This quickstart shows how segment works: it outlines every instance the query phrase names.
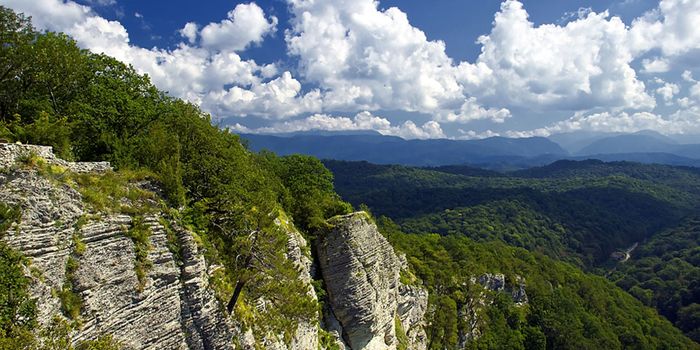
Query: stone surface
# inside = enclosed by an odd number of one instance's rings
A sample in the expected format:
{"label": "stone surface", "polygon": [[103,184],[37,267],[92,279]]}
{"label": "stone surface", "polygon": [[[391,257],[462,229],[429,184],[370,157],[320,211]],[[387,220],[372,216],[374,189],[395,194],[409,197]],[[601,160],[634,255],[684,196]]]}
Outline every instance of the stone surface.
{"label": "stone surface", "polygon": [[109,162],[70,162],[57,158],[54,154],[51,146],[44,146],[4,143],[0,143],[0,169],[8,168],[16,164],[18,160],[33,154],[44,159],[50,164],[62,166],[74,172],[82,173],[87,172],[103,172],[113,170]]}
{"label": "stone surface", "polygon": [[[400,270],[408,268],[405,258],[397,257],[390,245],[364,213],[356,213],[331,220],[335,227],[320,239],[317,248],[320,264],[315,266],[305,239],[290,222],[277,220],[288,232],[287,258],[298,268],[299,278],[307,284],[309,296],[317,298],[311,283],[316,270],[320,270],[326,284],[329,298],[319,319],[300,325],[290,343],[286,344],[276,334],[257,341],[249,329],[244,331],[235,320],[231,320],[209,286],[209,278],[217,266],[209,266],[191,233],[170,220],[164,228],[162,213],[155,212],[140,218],[150,232],[147,258],[151,263],[142,282],[138,279],[135,268],[136,255],[134,242],[125,234],[134,224],[136,216],[89,212],[79,192],[67,185],[44,178],[34,170],[17,165],[17,161],[33,153],[49,162],[77,172],[103,172],[112,170],[108,163],[72,163],[56,158],[49,147],[28,145],[0,144],[0,202],[20,206],[22,213],[21,221],[13,225],[2,240],[31,259],[32,282],[30,292],[37,299],[39,324],[46,327],[56,315],[63,315],[57,294],[67,281],[66,266],[69,257],[75,258],[79,265],[72,278],[73,290],[82,300],[80,327],[71,333],[73,344],[109,333],[128,349],[232,349],[235,343],[244,349],[319,350],[319,327],[336,336],[339,349],[397,349],[395,320],[399,320],[410,342],[409,350],[422,350],[427,348],[423,317],[427,308],[428,293],[422,287],[403,285],[399,280]],[[178,258],[168,249],[167,229],[173,229],[180,249]],[[148,182],[133,185],[158,193],[158,189]],[[79,253],[76,249],[84,244],[85,250]]]}
{"label": "stone surface", "polygon": [[[166,232],[157,213],[146,216],[144,222],[151,232],[147,258],[153,265],[147,272],[141,288],[134,267],[135,257],[134,242],[124,234],[132,226],[134,218],[126,215],[114,215],[103,213],[88,216],[80,194],[69,186],[52,182],[31,169],[15,168],[13,163],[17,158],[17,150],[29,150],[48,160],[54,158],[42,147],[0,145],[0,163],[7,169],[0,173],[0,202],[20,206],[22,214],[20,223],[13,225],[2,240],[31,259],[31,268],[40,274],[33,277],[30,292],[37,300],[39,325],[46,326],[55,315],[61,315],[60,301],[56,295],[63,287],[66,277],[66,263],[71,255],[79,264],[73,275],[73,291],[79,295],[83,303],[80,316],[82,325],[71,334],[73,344],[105,334],[111,334],[128,349],[223,349],[232,348],[231,338],[234,332],[219,304],[208,287],[207,266],[189,231],[178,229],[183,261],[179,267],[167,246]],[[83,253],[77,254],[75,237],[79,237],[85,247]],[[79,164],[78,169],[94,169]]]}
{"label": "stone surface", "polygon": [[[312,278],[311,276],[312,262],[306,241],[298,231],[291,229],[287,231],[288,233],[288,248],[287,258],[290,259],[297,268],[299,272],[299,278],[307,284],[308,292],[316,301],[317,297],[311,284]],[[318,323],[306,323],[299,324],[295,335],[289,347],[290,350],[317,349],[319,341],[319,327]],[[288,222],[286,227],[290,227]]]}
{"label": "stone surface", "polygon": [[[427,303],[427,293],[422,292],[420,288],[403,286],[399,279],[402,264],[387,240],[378,232],[377,228],[364,211],[334,218],[328,222],[333,227],[322,234],[317,247],[320,267],[327,289],[330,305],[330,313],[338,321],[343,339],[349,348],[355,350],[363,349],[374,350],[396,349],[398,343],[395,324],[397,316],[401,321],[404,329],[415,339],[424,339],[425,335],[422,329],[423,316]],[[425,341],[420,342],[413,345],[417,349],[425,349]]]}
{"label": "stone surface", "polygon": [[428,292],[423,288],[416,286],[412,286],[400,284],[399,289],[398,303],[397,312],[406,333],[409,343],[408,350],[422,350],[427,348],[428,339],[424,328],[425,326],[424,318],[428,305]]}

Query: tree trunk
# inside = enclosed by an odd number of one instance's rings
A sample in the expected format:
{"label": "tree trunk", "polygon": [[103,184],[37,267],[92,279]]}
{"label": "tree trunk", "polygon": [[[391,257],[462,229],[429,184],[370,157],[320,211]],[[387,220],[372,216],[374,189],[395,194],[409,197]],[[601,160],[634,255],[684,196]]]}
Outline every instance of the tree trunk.
{"label": "tree trunk", "polygon": [[[227,311],[231,314],[234,308],[242,290],[246,283],[247,279],[244,272],[237,282],[235,287],[234,292],[227,305]],[[254,253],[255,246],[258,238],[259,231],[257,230],[252,232],[252,242],[250,250],[243,267],[243,270],[246,271],[250,269],[252,265]]]}
{"label": "tree trunk", "polygon": [[230,314],[232,313],[238,299],[246,282],[245,280],[241,279],[236,283],[236,284],[233,295],[232,296],[227,305],[227,310]]}

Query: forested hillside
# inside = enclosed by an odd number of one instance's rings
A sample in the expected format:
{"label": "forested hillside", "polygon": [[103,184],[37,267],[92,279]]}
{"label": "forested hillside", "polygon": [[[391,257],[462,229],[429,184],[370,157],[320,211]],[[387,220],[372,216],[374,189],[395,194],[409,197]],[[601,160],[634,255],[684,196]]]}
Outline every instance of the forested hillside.
{"label": "forested hillside", "polygon": [[406,253],[418,279],[428,287],[431,293],[431,304],[435,307],[426,315],[429,326],[427,331],[431,338],[431,349],[455,349],[469,326],[461,320],[465,311],[481,296],[482,288],[469,278],[493,271],[505,274],[507,286],[516,287],[520,278],[527,281],[526,290],[529,301],[527,305],[519,305],[507,294],[497,294],[491,307],[484,318],[476,321],[485,324],[483,332],[477,340],[469,343],[468,349],[650,349],[698,348],[697,344],[678,339],[677,330],[651,310],[646,308],[637,300],[601,277],[584,273],[573,266],[496,241],[477,243],[464,235],[404,234],[388,218],[380,218],[380,227],[398,249]]}
{"label": "forested hillside", "polygon": [[[225,266],[216,286],[230,300],[229,311],[234,307],[235,297],[230,297],[235,286],[241,286],[241,305],[250,305],[262,294],[278,298],[280,307],[262,310],[247,310],[248,321],[257,323],[269,331],[281,334],[297,326],[295,320],[314,318],[318,306],[295,281],[296,270],[285,257],[286,236],[274,225],[272,213],[283,211],[291,215],[297,227],[310,233],[328,217],[349,212],[351,208],[334,193],[331,174],[317,159],[304,156],[278,157],[270,153],[253,154],[242,145],[238,136],[213,125],[210,117],[196,106],[168,96],[154,87],[147,77],[113,58],[80,49],[69,36],[52,32],[42,33],[35,31],[29,19],[4,7],[0,7],[0,66],[2,70],[0,77],[0,137],[5,142],[18,142],[53,146],[56,154],[67,160],[90,161],[109,161],[126,178],[137,172],[139,181],[148,180],[158,184],[179,222],[197,233],[211,263]],[[0,241],[0,259],[3,263],[0,297],[0,347],[21,348],[32,346],[25,337],[34,327],[34,308],[15,302],[16,296],[26,292],[27,282],[21,275],[22,256]],[[117,182],[96,183],[91,194],[108,203]],[[0,206],[0,225],[5,231],[10,223],[17,220],[16,208],[6,207],[3,202]],[[237,257],[254,253],[261,261],[250,264]],[[26,322],[14,323],[20,313]]]}
{"label": "forested hillside", "polygon": [[[472,247],[483,247],[476,242],[483,242],[493,249],[506,249],[502,244],[528,249],[517,254],[541,254],[532,257],[540,268],[546,265],[546,257],[571,263],[584,270],[607,277],[645,304],[655,308],[690,336],[697,340],[700,294],[697,271],[698,233],[696,216],[699,204],[700,171],[696,168],[589,160],[585,161],[560,161],[544,167],[502,174],[476,171],[463,167],[433,168],[427,169],[377,165],[361,162],[323,161],[334,174],[336,190],[354,205],[365,205],[377,215],[385,215],[397,221],[392,230],[411,233],[393,241],[418,258],[414,262],[417,266],[429,258],[444,259],[424,271],[431,271],[463,261],[453,253],[436,253],[435,248],[448,243],[451,250],[456,242],[467,242]],[[627,261],[619,262],[610,255],[633,247],[635,243],[639,244]],[[587,276],[605,286],[598,293],[616,295],[610,284],[596,277]],[[481,258],[477,261],[491,261],[486,266],[502,266],[505,260]],[[507,257],[516,253],[499,253]]]}
{"label": "forested hillside", "polygon": [[[544,253],[556,258],[576,262],[579,266],[591,269],[607,262],[611,253],[649,237],[663,228],[673,226],[684,216],[695,211],[700,199],[700,175],[696,169],[631,163],[616,163],[560,161],[544,169],[536,169],[500,175],[465,176],[433,170],[395,166],[383,166],[360,162],[325,161],[325,165],[334,173],[336,189],[341,196],[355,205],[366,204],[378,215],[385,215],[395,220],[408,232],[434,232],[443,234],[459,232],[477,240],[504,239],[507,243]],[[535,177],[539,173],[551,175]]]}
{"label": "forested hillside", "polygon": [[700,248],[698,244],[700,240],[700,219],[694,217],[683,221],[680,225],[660,233],[642,244],[633,252],[635,257],[626,264],[622,264],[611,274],[610,278],[645,304],[656,308],[659,312],[696,341],[700,341]]}
{"label": "forested hillside", "polygon": [[[30,153],[2,175],[4,180],[24,177],[77,191],[77,195],[110,214],[135,214],[124,202],[148,199],[150,205],[188,232],[211,269],[205,272],[224,313],[243,326],[259,349],[270,334],[289,342],[300,323],[318,326],[318,347],[331,350],[350,337],[341,331],[332,336],[318,315],[329,312],[327,280],[298,279],[300,267],[288,259],[289,225],[299,229],[314,250],[319,240],[328,257],[317,266],[331,266],[349,277],[334,285],[337,294],[349,290],[359,302],[341,306],[361,313],[363,322],[344,326],[377,327],[363,323],[382,312],[382,330],[396,349],[410,349],[407,334],[424,334],[427,349],[698,349],[697,345],[648,306],[654,306],[666,314],[655,294],[642,304],[613,283],[580,269],[606,273],[611,268],[609,254],[639,241],[669,252],[666,243],[653,243],[657,232],[674,226],[700,204],[699,172],[684,168],[648,168],[624,164],[577,168],[580,164],[557,163],[563,170],[501,175],[455,167],[425,169],[330,161],[325,166],[314,157],[250,151],[237,135],[213,125],[211,117],[192,104],[168,96],[132,68],[110,57],[80,49],[70,37],[57,33],[36,31],[27,17],[0,6],[0,90],[0,137],[3,142],[48,145],[64,160],[112,162],[115,172],[76,175]],[[73,288],[71,277],[78,269],[72,254],[65,265],[66,284],[46,294],[60,299],[65,326],[38,330],[37,305],[29,298],[31,281],[42,279],[23,254],[0,241],[0,349],[117,349],[110,337],[71,344],[70,332],[80,327],[80,297]],[[673,284],[673,264],[697,264],[692,238],[687,238],[683,257],[664,258],[652,272],[621,265],[610,275],[633,295],[655,292],[648,279],[665,291]],[[685,291],[667,316],[692,337],[697,327],[694,272],[682,272]],[[144,222],[137,218],[126,232],[137,257],[124,261],[143,278],[149,246]],[[404,295],[430,301],[412,316],[421,329],[403,330],[400,311],[375,309],[379,302],[371,299],[381,294],[399,308],[409,305]],[[21,208],[0,202],[0,239],[21,221]],[[503,274],[509,293],[501,286],[492,290],[476,283],[477,278]],[[353,207],[344,200],[377,214],[376,222],[391,246],[363,212],[345,218]],[[379,243],[376,247],[358,247],[359,238],[341,240],[359,233]],[[74,234],[70,243],[78,256],[86,245]],[[168,241],[168,254],[177,260],[178,246]],[[318,261],[318,252],[303,251],[298,254]],[[342,284],[352,280],[364,283],[360,289]],[[388,272],[379,277],[371,264],[379,265]],[[372,340],[386,341],[375,328]],[[381,246],[383,261],[372,254]],[[49,222],[48,233],[62,224]],[[394,254],[393,249],[406,254],[405,261]],[[354,320],[354,315],[338,314],[339,318]],[[352,335],[364,342],[367,334]],[[5,192],[20,193],[22,189],[10,188]]]}

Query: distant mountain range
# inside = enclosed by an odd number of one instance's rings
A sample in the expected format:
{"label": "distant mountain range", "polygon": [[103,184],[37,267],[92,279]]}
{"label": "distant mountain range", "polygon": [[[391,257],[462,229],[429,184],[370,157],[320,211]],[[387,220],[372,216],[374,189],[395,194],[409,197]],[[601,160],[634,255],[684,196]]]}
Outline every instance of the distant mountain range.
{"label": "distant mountain range", "polygon": [[443,139],[421,140],[407,140],[397,137],[374,134],[350,135],[324,135],[306,134],[289,136],[244,134],[240,136],[249,141],[249,145],[254,151],[266,149],[282,155],[298,153],[312,155],[322,159],[353,160],[363,160],[379,164],[398,164],[420,166],[434,166],[460,164],[486,164],[503,162],[508,163],[544,155],[556,158],[566,156],[567,152],[557,144],[545,138],[522,138],[516,139],[497,137],[480,140],[459,141]]}
{"label": "distant mountain range", "polygon": [[[469,165],[498,171],[513,170],[545,165],[561,159],[577,160],[598,159],[605,161],[628,161],[700,167],[700,136],[694,144],[679,143],[673,138],[650,131],[645,131],[632,134],[578,133],[561,134],[546,138],[541,137],[517,138],[494,137],[478,140],[450,140],[446,139],[408,140],[393,136],[386,136],[370,131],[357,131],[348,133],[320,132],[307,132],[269,135],[253,134],[241,134],[251,149],[257,151],[266,149],[281,155],[296,154],[305,154],[324,159],[363,161],[379,164],[397,164],[415,166]],[[694,138],[686,136],[686,141]]]}

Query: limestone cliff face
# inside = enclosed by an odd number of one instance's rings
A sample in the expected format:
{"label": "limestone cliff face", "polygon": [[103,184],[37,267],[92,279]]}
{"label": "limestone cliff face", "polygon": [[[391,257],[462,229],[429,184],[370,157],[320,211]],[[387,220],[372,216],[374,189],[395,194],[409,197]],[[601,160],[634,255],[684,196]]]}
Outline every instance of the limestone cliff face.
{"label": "limestone cliff face", "polygon": [[[254,349],[261,345],[266,349],[301,350],[318,348],[318,322],[300,325],[290,345],[272,335],[261,344],[227,315],[209,285],[210,273],[214,268],[208,264],[195,241],[193,233],[181,227],[158,211],[137,215],[119,215],[90,209],[76,189],[42,175],[35,169],[21,166],[18,162],[31,154],[41,158],[50,165],[57,165],[74,172],[103,173],[111,169],[108,163],[72,163],[55,158],[50,147],[27,145],[0,144],[0,202],[21,208],[21,220],[10,229],[2,239],[31,260],[32,280],[30,291],[38,306],[38,322],[42,327],[49,325],[54,317],[63,317],[59,293],[66,288],[66,282],[70,282],[70,290],[82,300],[79,317],[81,324],[70,334],[73,344],[109,334],[128,349],[233,349],[235,343],[245,349]],[[289,228],[288,258],[299,268],[299,278],[308,283],[308,292],[314,295],[311,285],[311,262],[305,240],[288,222],[284,224]],[[127,234],[137,223],[148,232],[145,275],[140,279],[135,268],[138,248]],[[176,257],[169,248],[173,243],[180,248]],[[69,271],[69,258],[74,269]]]}
{"label": "limestone cliff face", "polygon": [[[38,321],[43,327],[62,312],[58,293],[65,288],[66,279],[70,279],[72,290],[81,300],[80,319],[83,324],[70,334],[73,343],[110,334],[128,349],[229,349],[235,331],[207,286],[207,266],[187,230],[177,229],[177,236],[181,247],[182,263],[178,265],[168,247],[165,229],[158,213],[149,214],[141,220],[150,232],[147,259],[151,265],[140,282],[135,270],[136,251],[134,242],[124,234],[133,227],[135,218],[127,215],[114,215],[106,213],[89,213],[78,192],[69,186],[55,183],[30,169],[9,169],[14,160],[30,152],[45,158],[50,163],[68,167],[76,171],[107,171],[110,165],[102,163],[68,163],[54,158],[49,148],[32,146],[0,145],[0,159],[3,159],[4,170],[0,176],[0,201],[13,205],[19,205],[22,211],[21,222],[10,229],[3,239],[12,247],[31,259],[31,268],[40,274],[32,279],[31,293],[38,303]],[[68,275],[67,263],[72,258],[77,268]]]}
{"label": "limestone cliff face", "polygon": [[[249,349],[310,350],[323,349],[319,334],[327,332],[337,337],[335,345],[347,349],[425,349],[427,341],[423,328],[428,296],[424,288],[402,284],[399,280],[400,270],[409,268],[404,258],[398,255],[363,212],[332,219],[333,229],[322,235],[316,248],[320,264],[314,267],[306,240],[285,218],[276,221],[288,234],[287,256],[297,268],[299,278],[307,284],[309,296],[316,297],[311,278],[320,270],[328,293],[324,317],[299,325],[290,342],[275,334],[256,340],[249,328],[245,330],[224,311],[208,282],[217,267],[208,265],[193,233],[179,226],[159,209],[137,214],[119,214],[90,207],[76,187],[46,176],[35,168],[19,166],[17,162],[32,153],[73,173],[107,174],[111,169],[108,163],[72,163],[55,158],[49,147],[0,144],[0,202],[21,208],[21,220],[13,225],[1,239],[31,260],[27,274],[32,280],[30,291],[38,306],[37,318],[41,327],[48,326],[55,317],[64,317],[61,296],[66,289],[80,300],[79,325],[69,334],[74,345],[109,333],[127,349]],[[146,244],[135,241],[128,233],[138,227],[149,232]],[[149,183],[137,183],[132,186],[153,190]],[[137,267],[139,261],[146,266]]]}
{"label": "limestone cliff face", "polygon": [[355,350],[364,349],[396,349],[399,344],[397,333],[397,321],[412,341],[412,349],[425,349],[425,334],[422,328],[422,321],[427,305],[427,293],[420,288],[403,285],[399,280],[402,263],[388,242],[380,233],[364,212],[359,212],[335,218],[328,223],[333,227],[322,234],[317,247],[320,268],[326,285],[330,306],[326,322],[339,333],[347,348]]}

